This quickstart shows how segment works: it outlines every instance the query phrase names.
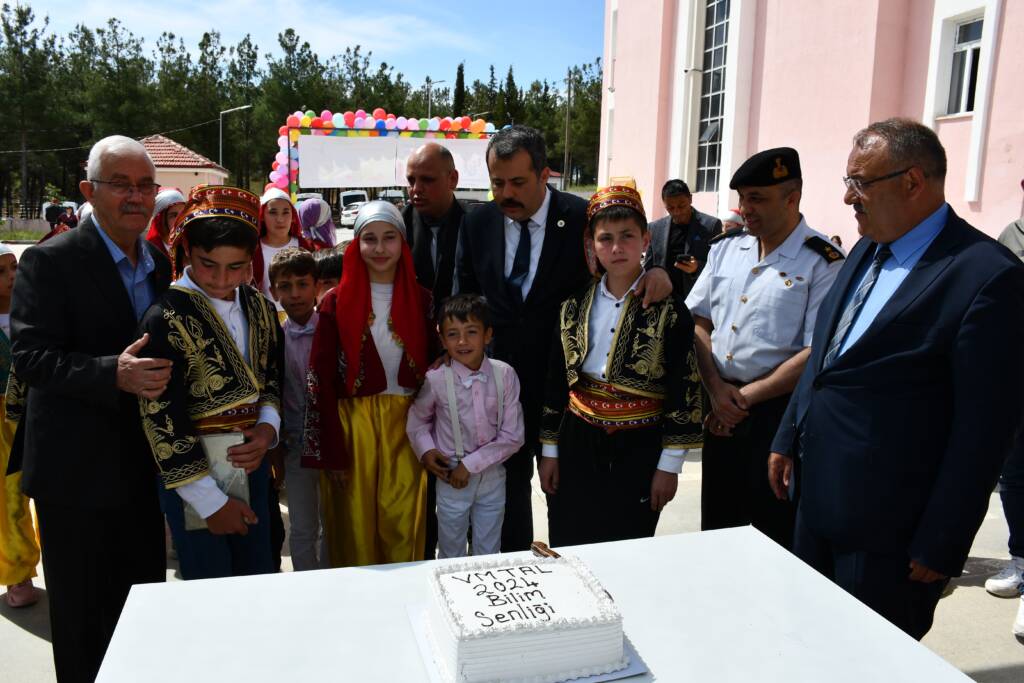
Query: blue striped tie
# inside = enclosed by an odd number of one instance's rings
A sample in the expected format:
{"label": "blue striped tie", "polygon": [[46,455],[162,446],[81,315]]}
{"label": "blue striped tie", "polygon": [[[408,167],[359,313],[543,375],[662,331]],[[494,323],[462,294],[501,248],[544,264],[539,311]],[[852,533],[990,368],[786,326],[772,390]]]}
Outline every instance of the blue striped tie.
{"label": "blue striped tie", "polygon": [[892,254],[888,245],[882,245],[878,250],[865,277],[840,318],[824,359],[823,369],[828,368],[838,356],[844,341],[877,280],[883,264]]}

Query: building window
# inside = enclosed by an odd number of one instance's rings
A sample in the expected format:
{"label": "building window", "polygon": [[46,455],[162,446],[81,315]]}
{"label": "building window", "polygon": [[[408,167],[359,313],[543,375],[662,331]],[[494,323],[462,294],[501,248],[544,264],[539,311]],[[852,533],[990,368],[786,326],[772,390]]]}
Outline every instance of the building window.
{"label": "building window", "polygon": [[952,114],[973,111],[978,76],[983,20],[979,19],[957,25],[951,72],[949,93],[946,114]]}
{"label": "building window", "polygon": [[700,108],[696,192],[713,192],[718,190],[721,152],[721,135],[723,119],[726,53],[728,38],[728,23],[730,0],[706,0],[706,8]]}

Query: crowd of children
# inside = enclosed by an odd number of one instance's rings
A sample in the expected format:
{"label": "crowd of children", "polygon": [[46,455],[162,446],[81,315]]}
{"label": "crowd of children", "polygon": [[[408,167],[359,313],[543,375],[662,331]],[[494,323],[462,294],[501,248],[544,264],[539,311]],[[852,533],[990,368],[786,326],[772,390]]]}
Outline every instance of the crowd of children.
{"label": "crowd of children", "polygon": [[[318,203],[299,214],[287,193],[271,188],[261,197],[230,186],[199,186],[186,197],[172,190],[161,191],[148,239],[171,258],[175,283],[143,315],[139,333],[149,333],[148,354],[172,361],[171,381],[159,398],[139,398],[141,422],[160,473],[161,502],[185,580],[279,571],[282,534],[275,532],[278,487],[287,492],[290,551],[294,570],[363,565],[499,552],[505,505],[505,461],[524,445],[524,420],[518,377],[510,365],[487,357],[494,333],[484,297],[459,293],[435,307],[429,291],[418,285],[404,220],[393,204],[376,200],[360,208],[351,244],[334,247],[333,226]],[[700,440],[699,386],[691,358],[666,351],[691,345],[693,322],[682,303],[672,298],[644,310],[632,292],[649,238],[640,197],[626,187],[599,191],[590,204],[588,234],[601,278],[563,305],[559,337],[549,370],[540,476],[552,504],[551,537],[554,543],[592,542],[653,534],[660,509],[673,497],[684,450]],[[27,604],[39,550],[25,499],[12,476],[0,490],[0,576],[11,604]],[[5,382],[11,363],[5,320],[16,264],[9,250],[0,253],[0,378]],[[427,473],[437,477],[438,548],[425,549]],[[15,435],[12,421],[0,423],[0,467]],[[615,339],[586,332],[607,323],[628,326]],[[637,346],[643,349],[646,367],[622,362]]]}

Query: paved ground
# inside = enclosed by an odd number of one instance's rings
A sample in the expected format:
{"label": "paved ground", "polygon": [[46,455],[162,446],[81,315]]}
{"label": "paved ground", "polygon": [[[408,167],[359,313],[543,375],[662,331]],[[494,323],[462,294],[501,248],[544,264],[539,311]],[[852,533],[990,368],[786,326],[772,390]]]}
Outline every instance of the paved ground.
{"label": "paved ground", "polygon": [[[954,590],[940,602],[933,629],[924,640],[925,645],[976,680],[987,683],[1009,683],[1024,680],[1024,645],[1013,637],[1010,630],[1019,600],[994,598],[983,590],[984,579],[999,568],[1007,556],[1006,543],[1007,531],[998,495],[993,495],[987,517],[974,544],[966,574],[954,582]],[[35,607],[19,610],[0,607],[0,680],[13,683],[51,683],[55,680],[52,665],[46,602],[45,598]],[[700,467],[699,456],[685,466],[677,498],[664,511],[657,535],[699,531]],[[534,506],[537,538],[547,540],[544,498],[534,480]],[[179,580],[174,563],[169,563],[168,580]],[[735,567],[738,578],[755,571],[749,567]],[[291,571],[290,557],[285,556],[285,571]],[[287,505],[285,501],[281,506],[287,522]],[[45,579],[39,578],[36,585],[45,586]]]}

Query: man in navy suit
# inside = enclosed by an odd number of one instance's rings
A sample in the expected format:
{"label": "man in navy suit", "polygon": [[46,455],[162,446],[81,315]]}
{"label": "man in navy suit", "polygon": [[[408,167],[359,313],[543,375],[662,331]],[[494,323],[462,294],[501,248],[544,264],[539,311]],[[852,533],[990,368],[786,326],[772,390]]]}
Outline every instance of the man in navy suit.
{"label": "man in navy suit", "polygon": [[848,160],[845,202],[853,207],[862,239],[855,245],[819,311],[809,360],[774,441],[769,459],[769,480],[777,496],[785,497],[796,457],[799,499],[793,552],[910,635],[920,640],[931,627],[935,607],[950,577],[961,573],[974,537],[986,513],[989,497],[1022,421],[1024,369],[1018,352],[1024,343],[1024,267],[1009,251],[959,218],[944,200],[945,152],[933,130],[903,118],[874,123],[857,134]]}

